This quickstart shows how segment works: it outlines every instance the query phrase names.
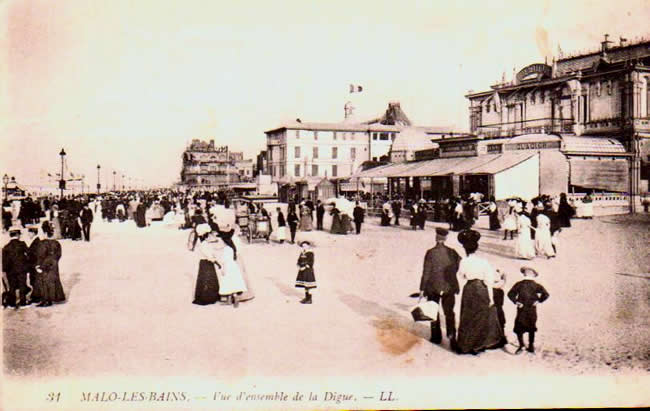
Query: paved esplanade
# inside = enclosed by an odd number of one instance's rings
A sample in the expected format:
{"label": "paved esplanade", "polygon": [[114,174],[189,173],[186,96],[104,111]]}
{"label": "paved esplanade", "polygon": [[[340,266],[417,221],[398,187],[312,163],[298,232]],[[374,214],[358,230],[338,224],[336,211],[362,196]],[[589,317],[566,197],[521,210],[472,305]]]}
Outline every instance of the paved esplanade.
{"label": "paved esplanade", "polygon": [[[378,219],[368,218],[361,235],[335,236],[325,232],[298,233],[298,237],[315,240],[315,271],[318,284],[311,307],[299,304],[303,292],[294,288],[298,246],[258,243],[242,246],[240,254],[257,298],[236,308],[222,305],[196,306],[192,302],[198,262],[185,245],[188,232],[158,225],[139,230],[132,222],[94,223],[92,243],[62,240],[61,276],[69,302],[49,308],[4,309],[4,337],[5,373],[12,375],[65,376],[149,375],[172,376],[363,376],[475,375],[495,370],[503,374],[538,372],[563,374],[647,372],[650,366],[647,342],[650,338],[649,280],[621,274],[642,274],[647,272],[650,217],[641,215],[577,220],[562,233],[558,257],[550,260],[538,258],[532,263],[540,272],[540,280],[552,297],[539,308],[537,354],[514,355],[497,349],[474,356],[457,356],[445,348],[428,343],[429,324],[413,324],[408,311],[415,301],[407,296],[418,290],[424,252],[435,243],[433,227],[415,233],[407,227],[380,227]],[[480,253],[508,274],[506,291],[520,278],[519,267],[529,262],[513,259],[514,241],[501,241],[502,235],[482,230]],[[510,343],[517,341],[512,332],[516,307],[506,300],[506,330]],[[452,232],[448,243],[463,253]]]}

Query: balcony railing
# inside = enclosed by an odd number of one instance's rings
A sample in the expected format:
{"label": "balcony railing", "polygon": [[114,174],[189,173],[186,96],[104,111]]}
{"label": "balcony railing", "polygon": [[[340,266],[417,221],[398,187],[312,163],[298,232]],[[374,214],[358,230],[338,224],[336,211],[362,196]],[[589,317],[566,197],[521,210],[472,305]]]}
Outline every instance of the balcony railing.
{"label": "balcony railing", "polygon": [[540,133],[544,134],[551,133],[569,133],[573,132],[574,121],[571,119],[552,119],[541,119],[527,120],[519,122],[512,122],[487,125],[478,127],[475,133],[481,134],[487,137],[511,137],[519,135]]}

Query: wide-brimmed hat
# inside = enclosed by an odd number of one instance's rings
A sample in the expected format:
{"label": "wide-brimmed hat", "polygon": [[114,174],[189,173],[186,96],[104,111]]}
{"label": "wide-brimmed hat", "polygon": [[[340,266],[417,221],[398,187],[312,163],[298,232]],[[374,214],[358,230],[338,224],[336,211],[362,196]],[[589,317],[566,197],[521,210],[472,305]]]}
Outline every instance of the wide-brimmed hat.
{"label": "wide-brimmed hat", "polygon": [[461,231],[458,235],[458,241],[463,245],[471,243],[478,243],[481,237],[481,234],[477,231],[469,229]]}
{"label": "wide-brimmed hat", "polygon": [[37,224],[27,224],[25,227],[27,230],[33,232],[38,233],[39,227]]}
{"label": "wide-brimmed hat", "polygon": [[520,268],[520,272],[525,276],[539,277],[539,273],[533,268],[528,266],[523,266]]}
{"label": "wide-brimmed hat", "polygon": [[9,233],[22,232],[22,228],[19,226],[14,225],[10,227],[8,231]]}

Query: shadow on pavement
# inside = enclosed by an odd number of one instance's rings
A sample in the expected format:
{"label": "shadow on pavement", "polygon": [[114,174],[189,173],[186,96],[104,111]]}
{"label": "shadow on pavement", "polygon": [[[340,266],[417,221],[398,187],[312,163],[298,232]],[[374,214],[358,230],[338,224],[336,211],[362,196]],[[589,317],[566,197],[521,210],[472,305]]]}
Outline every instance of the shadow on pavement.
{"label": "shadow on pavement", "polygon": [[304,293],[298,289],[287,286],[285,283],[281,282],[277,279],[269,276],[265,277],[270,280],[278,289],[283,295],[290,297],[303,297]]}

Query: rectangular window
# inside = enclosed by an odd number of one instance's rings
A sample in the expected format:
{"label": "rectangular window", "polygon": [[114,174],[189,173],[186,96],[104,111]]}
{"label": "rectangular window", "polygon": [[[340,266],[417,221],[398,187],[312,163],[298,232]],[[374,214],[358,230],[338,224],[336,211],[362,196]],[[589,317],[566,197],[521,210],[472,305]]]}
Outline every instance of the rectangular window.
{"label": "rectangular window", "polygon": [[389,134],[387,133],[381,133],[380,136],[380,140],[389,140]]}
{"label": "rectangular window", "polygon": [[332,177],[337,177],[337,170],[338,172],[337,167],[338,169],[337,165],[332,165]]}
{"label": "rectangular window", "polygon": [[299,159],[301,155],[301,151],[300,146],[296,146],[294,149],[294,157],[297,159]]}
{"label": "rectangular window", "polygon": [[318,165],[312,165],[312,176],[318,176]]}
{"label": "rectangular window", "polygon": [[373,140],[377,140],[378,138],[378,133],[372,133]]}
{"label": "rectangular window", "polygon": [[313,159],[318,159],[319,157],[319,151],[318,147],[313,147]]}
{"label": "rectangular window", "polygon": [[350,156],[351,160],[355,160],[356,158],[356,148],[354,147],[353,146],[350,150]]}
{"label": "rectangular window", "polygon": [[337,133],[335,130],[333,133],[333,140],[337,140]]}
{"label": "rectangular window", "polygon": [[296,177],[299,177],[300,175],[300,165],[298,164],[296,165],[295,165],[294,169],[294,173]]}
{"label": "rectangular window", "polygon": [[281,177],[285,176],[286,170],[284,165],[281,165],[280,168],[280,177]]}
{"label": "rectangular window", "polygon": [[300,130],[296,130],[295,133],[296,140],[297,139],[301,138],[300,137]]}
{"label": "rectangular window", "polygon": [[272,155],[273,151],[273,148],[271,148],[268,152],[268,161],[272,161],[273,157]]}
{"label": "rectangular window", "polygon": [[337,159],[338,152],[338,148],[336,147],[332,147],[332,157],[333,159]]}
{"label": "rectangular window", "polygon": [[318,131],[314,131],[314,140],[318,140]]}

